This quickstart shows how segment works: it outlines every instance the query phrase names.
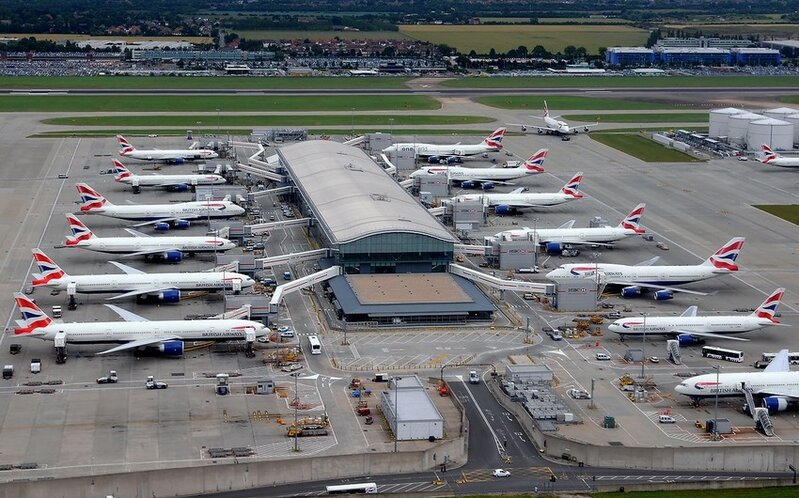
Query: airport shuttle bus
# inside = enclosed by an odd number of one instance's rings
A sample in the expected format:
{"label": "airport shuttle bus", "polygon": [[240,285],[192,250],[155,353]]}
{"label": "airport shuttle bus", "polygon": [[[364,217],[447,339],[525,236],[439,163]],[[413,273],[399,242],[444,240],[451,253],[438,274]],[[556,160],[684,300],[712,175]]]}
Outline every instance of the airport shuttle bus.
{"label": "airport shuttle bus", "polygon": [[[377,494],[377,487],[376,483],[361,483],[357,484],[350,484],[340,485],[326,486],[327,495],[342,494],[354,494],[358,493],[367,494]],[[314,335],[309,337],[315,337]]]}
{"label": "airport shuttle bus", "polygon": [[[772,362],[776,355],[776,353],[762,353],[760,360],[755,361],[754,366],[756,368],[764,368]],[[799,352],[789,352],[788,356],[789,360],[789,364],[795,365],[799,363]]]}
{"label": "airport shuttle bus", "polygon": [[321,343],[316,335],[308,336],[308,340],[310,347],[312,356],[313,355],[321,354]]}
{"label": "airport shuttle bus", "polygon": [[702,349],[702,356],[708,358],[716,359],[733,362],[742,363],[744,358],[744,352],[735,350],[709,346],[704,346]]}

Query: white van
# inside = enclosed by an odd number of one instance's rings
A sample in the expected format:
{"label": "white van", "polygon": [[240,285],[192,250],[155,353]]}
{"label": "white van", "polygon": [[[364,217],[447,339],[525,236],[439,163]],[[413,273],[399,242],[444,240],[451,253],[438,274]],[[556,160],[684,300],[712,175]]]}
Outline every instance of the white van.
{"label": "white van", "polygon": [[676,419],[673,417],[669,415],[660,415],[659,418],[659,423],[666,424],[672,423],[676,423]]}
{"label": "white van", "polygon": [[478,384],[480,379],[479,374],[475,371],[470,371],[469,374],[469,382],[472,384]]}
{"label": "white van", "polygon": [[606,353],[598,352],[595,356],[596,360],[606,361],[611,360],[611,357],[607,354]]}

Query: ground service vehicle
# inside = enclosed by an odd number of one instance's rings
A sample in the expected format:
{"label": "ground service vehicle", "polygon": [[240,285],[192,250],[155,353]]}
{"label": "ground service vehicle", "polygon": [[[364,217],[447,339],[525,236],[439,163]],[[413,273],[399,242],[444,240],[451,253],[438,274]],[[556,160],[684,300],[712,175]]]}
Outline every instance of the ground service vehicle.
{"label": "ground service vehicle", "polygon": [[[776,353],[763,353],[760,360],[757,360],[754,364],[754,368],[764,368],[772,362],[776,355]],[[789,352],[788,355],[789,364],[799,364],[799,352]]]}
{"label": "ground service vehicle", "polygon": [[168,384],[164,382],[155,380],[153,376],[148,376],[147,380],[145,384],[146,389],[164,389],[168,388]]}
{"label": "ground service vehicle", "polygon": [[473,370],[469,372],[469,382],[472,384],[478,384],[480,379],[479,375],[475,370],[474,372]]}
{"label": "ground service vehicle", "polygon": [[606,361],[610,360],[611,358],[608,354],[599,352],[597,353],[596,353],[595,357],[597,360]]}
{"label": "ground service vehicle", "polygon": [[314,355],[321,354],[321,343],[317,336],[313,335],[308,337],[308,341],[311,349],[311,354]]}
{"label": "ground service vehicle", "polygon": [[492,476],[497,477],[510,477],[511,473],[509,471],[502,469],[496,469],[492,472]]}
{"label": "ground service vehicle", "polygon": [[5,365],[3,368],[3,374],[2,372],[3,379],[11,379],[13,376],[14,370],[14,366],[12,365]]}
{"label": "ground service vehicle", "polygon": [[742,363],[744,358],[744,353],[741,351],[717,347],[708,346],[704,346],[701,351],[703,357],[728,361]]}
{"label": "ground service vehicle", "polygon": [[326,491],[328,495],[341,494],[355,494],[359,493],[366,494],[377,494],[377,487],[376,483],[360,483],[358,484],[350,484],[340,485],[326,486]]}
{"label": "ground service vehicle", "polygon": [[118,382],[118,378],[117,373],[115,370],[110,370],[109,375],[97,378],[96,382],[99,384],[113,383],[117,383]]}
{"label": "ground service vehicle", "polygon": [[31,361],[31,367],[30,365],[31,373],[37,374],[40,373],[41,369],[41,359],[35,358],[34,357]]}

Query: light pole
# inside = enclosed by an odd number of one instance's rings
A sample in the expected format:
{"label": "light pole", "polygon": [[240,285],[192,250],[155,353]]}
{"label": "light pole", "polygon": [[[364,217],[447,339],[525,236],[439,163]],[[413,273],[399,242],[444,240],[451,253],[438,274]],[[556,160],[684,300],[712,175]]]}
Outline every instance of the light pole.
{"label": "light pole", "polygon": [[[209,232],[211,231],[210,227],[211,219],[211,203],[213,199],[213,194],[210,193],[205,195],[206,204],[207,210],[207,219],[209,228]],[[214,265],[217,266],[218,259],[217,258],[217,250],[219,239],[219,231],[218,229],[215,235],[214,248]]]}
{"label": "light pole", "polygon": [[295,372],[290,375],[293,376],[295,380],[294,384],[295,384],[294,412],[294,451],[297,452],[299,451],[298,440],[299,429],[298,424],[298,408],[299,402],[298,383],[298,379],[299,373]]}
{"label": "light pole", "polygon": [[398,382],[403,378],[395,376],[393,381],[395,393],[394,400],[395,401],[394,408],[394,417],[395,421],[394,434],[395,432],[394,450],[395,454],[398,450],[397,446],[399,434],[398,435],[399,425],[399,420],[398,397]]}
{"label": "light pole", "polygon": [[390,134],[393,141],[393,126],[394,118],[389,118],[390,130]]}
{"label": "light pole", "polygon": [[645,349],[646,327],[646,323],[647,313],[643,313],[643,320],[642,343],[642,360],[641,375],[641,379],[645,379],[645,366],[646,358]]}
{"label": "light pole", "polygon": [[793,472],[793,484],[796,484],[796,476],[797,472],[795,466],[791,464],[787,467]]}
{"label": "light pole", "polygon": [[595,274],[595,285],[596,283],[595,292],[596,299],[597,303],[600,299],[599,290],[599,281],[598,264],[598,260],[601,256],[603,252],[596,251],[591,254],[594,260]]}
{"label": "light pole", "polygon": [[354,136],[354,108],[351,108],[351,136],[355,137]]}
{"label": "light pole", "polygon": [[217,119],[217,140],[220,136],[220,109],[216,109]]}
{"label": "light pole", "polygon": [[[714,403],[714,412],[713,435],[713,441],[718,440],[718,410],[719,388],[719,384],[720,368],[718,364],[713,367],[716,371],[716,389]],[[754,412],[754,407],[749,407],[753,414]]]}

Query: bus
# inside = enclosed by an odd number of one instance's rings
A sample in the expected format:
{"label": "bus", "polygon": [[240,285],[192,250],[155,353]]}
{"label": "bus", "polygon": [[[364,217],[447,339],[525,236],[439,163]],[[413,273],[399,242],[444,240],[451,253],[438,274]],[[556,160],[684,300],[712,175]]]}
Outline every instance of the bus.
{"label": "bus", "polygon": [[342,494],[354,494],[358,493],[369,494],[377,494],[377,487],[376,483],[361,483],[357,484],[350,484],[340,485],[326,486],[327,495]]}
{"label": "bus", "polygon": [[703,357],[728,361],[741,363],[744,359],[744,353],[741,351],[709,346],[704,346],[701,351]]}
{"label": "bus", "polygon": [[321,343],[316,335],[308,336],[308,340],[310,347],[312,356],[313,355],[321,354]]}
{"label": "bus", "polygon": [[[761,358],[754,363],[754,368],[764,368],[770,364],[773,360],[777,353],[762,353]],[[789,352],[788,355],[789,364],[796,365],[794,364],[799,364],[799,352]]]}

